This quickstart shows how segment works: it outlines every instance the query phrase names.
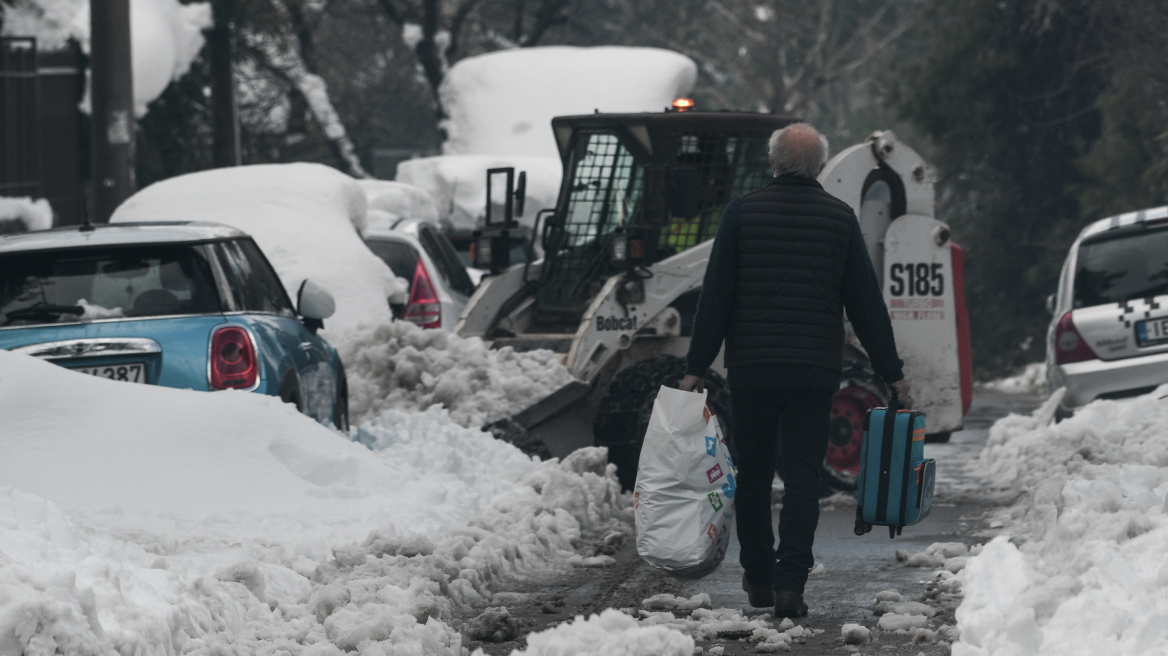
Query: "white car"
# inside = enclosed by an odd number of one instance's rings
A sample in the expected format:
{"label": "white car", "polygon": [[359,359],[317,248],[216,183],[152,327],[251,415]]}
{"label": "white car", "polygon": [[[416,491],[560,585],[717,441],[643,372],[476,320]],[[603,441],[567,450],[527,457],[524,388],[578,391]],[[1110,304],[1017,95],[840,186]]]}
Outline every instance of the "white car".
{"label": "white car", "polygon": [[1168,381],[1168,206],[1133,212],[1097,221],[1084,228],[1070,249],[1061,274],[1057,293],[1047,300],[1053,316],[1047,335],[1046,365],[1050,389],[1067,388],[1059,409],[1061,416],[1098,398],[1111,399],[1141,395]]}
{"label": "white car", "polygon": [[388,265],[395,275],[409,282],[409,298],[402,307],[394,307],[395,315],[425,328],[438,328],[453,330],[468,300],[474,292],[475,286],[450,241],[434,223],[420,219],[400,218],[385,226],[372,227],[366,230],[364,239],[369,248]]}

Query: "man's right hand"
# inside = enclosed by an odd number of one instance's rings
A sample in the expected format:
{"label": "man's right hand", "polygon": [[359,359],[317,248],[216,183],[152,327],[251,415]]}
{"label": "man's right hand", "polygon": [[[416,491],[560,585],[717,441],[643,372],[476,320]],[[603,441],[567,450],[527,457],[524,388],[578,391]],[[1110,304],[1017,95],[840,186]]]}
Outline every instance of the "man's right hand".
{"label": "man's right hand", "polygon": [[895,392],[902,406],[907,406],[911,405],[910,386],[906,379],[902,378],[902,379],[888,385],[889,389]]}
{"label": "man's right hand", "polygon": [[682,380],[678,388],[683,391],[693,391],[700,392],[704,391],[704,377],[700,377],[695,375],[685,375]]}

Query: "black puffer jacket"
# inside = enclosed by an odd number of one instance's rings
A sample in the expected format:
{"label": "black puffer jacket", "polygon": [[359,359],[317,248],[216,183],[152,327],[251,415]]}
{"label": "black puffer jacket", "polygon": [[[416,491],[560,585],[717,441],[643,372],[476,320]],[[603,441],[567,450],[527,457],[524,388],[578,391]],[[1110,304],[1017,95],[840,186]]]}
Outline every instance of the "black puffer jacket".
{"label": "black puffer jacket", "polygon": [[732,371],[762,371],[779,386],[837,387],[842,361],[844,308],[877,373],[890,383],[903,377],[886,305],[856,218],[850,207],[829,194],[814,179],[781,175],[761,189],[734,200],[724,209],[708,264],[687,359],[687,373],[703,376],[726,339],[726,367]]}

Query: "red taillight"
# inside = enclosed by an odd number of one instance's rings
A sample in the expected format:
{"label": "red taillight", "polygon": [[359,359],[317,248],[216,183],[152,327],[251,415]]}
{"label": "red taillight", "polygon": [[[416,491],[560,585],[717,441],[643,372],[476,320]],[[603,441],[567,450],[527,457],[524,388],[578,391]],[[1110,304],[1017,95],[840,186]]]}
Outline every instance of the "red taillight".
{"label": "red taillight", "polygon": [[255,347],[247,331],[237,326],[226,326],[216,331],[212,337],[210,351],[210,387],[215,390],[249,388],[256,384],[258,376],[258,366]]}
{"label": "red taillight", "polygon": [[424,328],[439,328],[441,324],[441,306],[436,294],[434,287],[422,260],[419,259],[415,269],[409,299],[404,315],[405,319]]}
{"label": "red taillight", "polygon": [[1072,318],[1072,312],[1067,312],[1059,321],[1056,327],[1055,342],[1055,357],[1056,363],[1061,364],[1093,359],[1098,357],[1078,332],[1074,325]]}

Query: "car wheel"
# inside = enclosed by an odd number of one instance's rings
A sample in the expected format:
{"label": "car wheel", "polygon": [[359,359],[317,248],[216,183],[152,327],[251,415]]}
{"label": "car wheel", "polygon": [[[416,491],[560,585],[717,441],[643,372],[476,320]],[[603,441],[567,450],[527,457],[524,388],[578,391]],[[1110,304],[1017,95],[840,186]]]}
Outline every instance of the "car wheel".
{"label": "car wheel", "polygon": [[[595,445],[609,447],[609,461],[617,466],[617,476],[623,490],[631,490],[635,484],[640,453],[656,396],[661,386],[677,387],[684,375],[686,363],[681,357],[659,354],[638,362],[620,372],[615,376],[607,393],[600,402],[594,422]],[[718,416],[727,444],[732,444],[730,393],[726,381],[714,371],[708,371],[706,378],[707,398]]]}
{"label": "car wheel", "polygon": [[337,377],[336,394],[333,423],[337,430],[346,433],[350,430],[347,379],[343,364],[338,364]]}
{"label": "car wheel", "polygon": [[841,377],[840,389],[833,395],[829,419],[828,448],[821,474],[820,496],[825,496],[835,492],[854,492],[857,486],[860,463],[864,419],[869,408],[887,406],[887,395],[883,384],[866,360],[845,360]]}
{"label": "car wheel", "polygon": [[304,413],[303,398],[300,389],[299,383],[294,373],[289,371],[285,376],[281,384],[279,392],[279,397],[282,402],[294,405],[299,412]]}

